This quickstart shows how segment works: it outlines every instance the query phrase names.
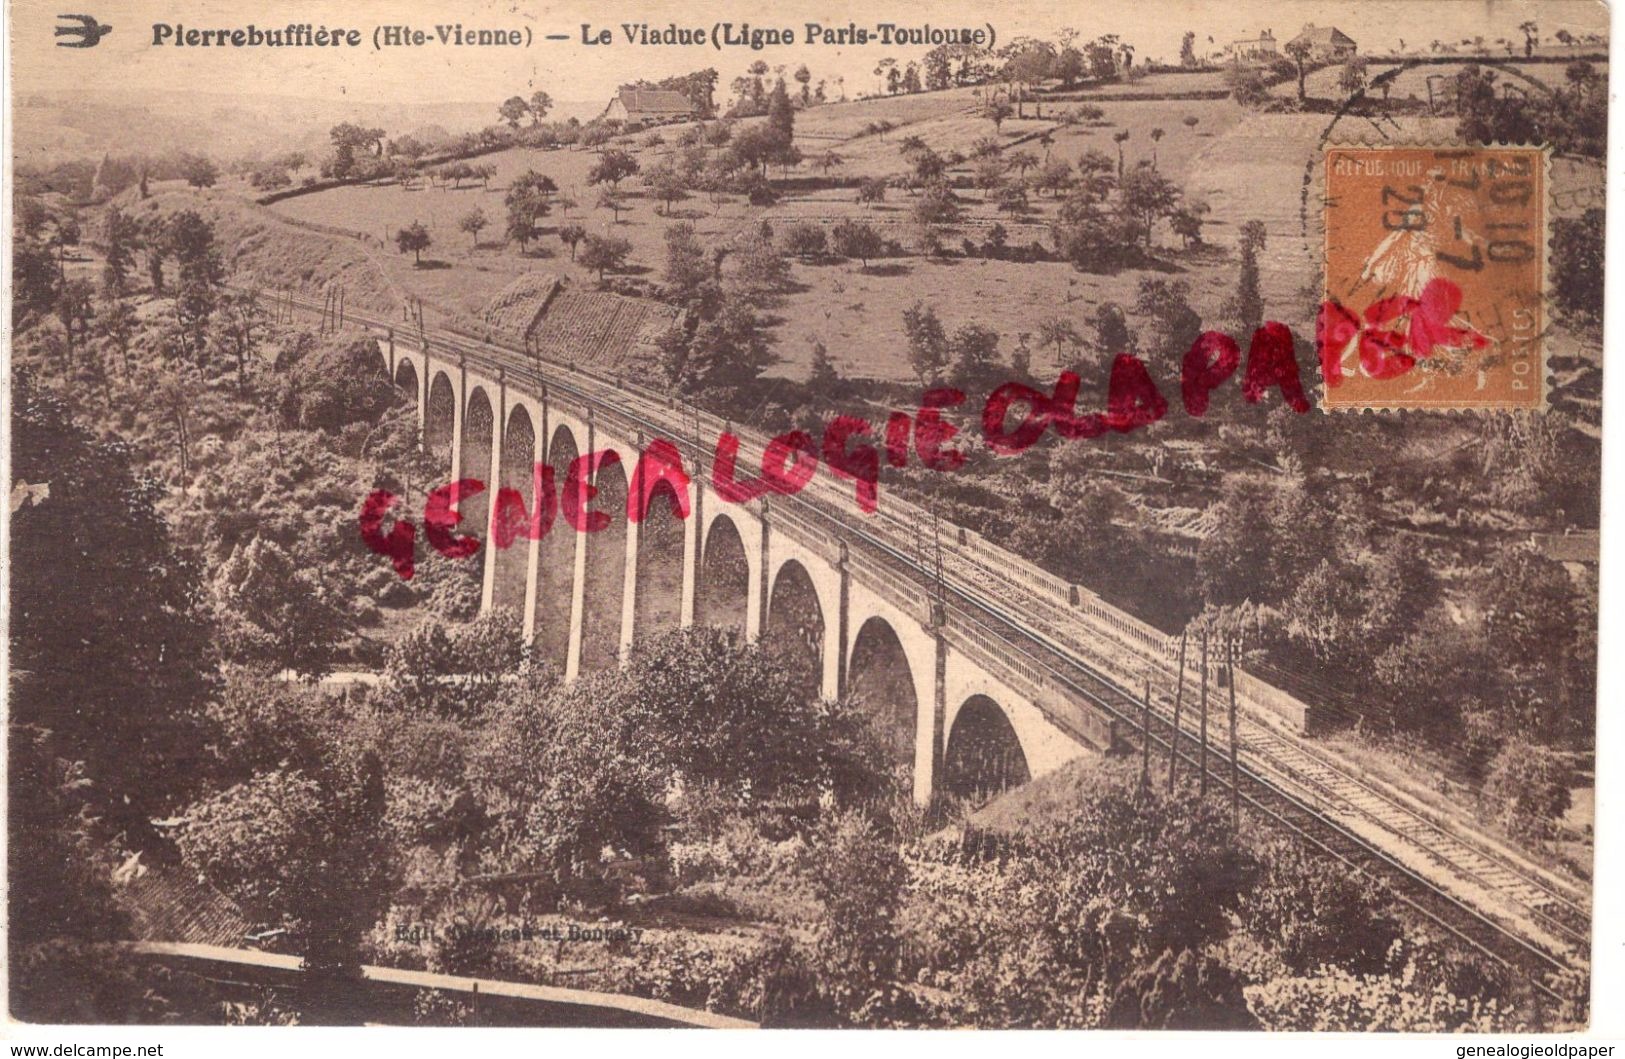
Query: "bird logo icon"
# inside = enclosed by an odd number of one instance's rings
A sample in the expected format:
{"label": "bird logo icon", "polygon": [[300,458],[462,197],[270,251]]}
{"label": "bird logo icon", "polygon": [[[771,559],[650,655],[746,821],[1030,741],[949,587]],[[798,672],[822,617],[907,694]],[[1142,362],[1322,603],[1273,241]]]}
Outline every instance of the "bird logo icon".
{"label": "bird logo icon", "polygon": [[96,46],[104,35],[112,31],[113,26],[101,24],[93,16],[77,14],[58,15],[58,19],[71,24],[55,26],[55,37],[76,37],[76,40],[57,40],[58,47],[87,48]]}

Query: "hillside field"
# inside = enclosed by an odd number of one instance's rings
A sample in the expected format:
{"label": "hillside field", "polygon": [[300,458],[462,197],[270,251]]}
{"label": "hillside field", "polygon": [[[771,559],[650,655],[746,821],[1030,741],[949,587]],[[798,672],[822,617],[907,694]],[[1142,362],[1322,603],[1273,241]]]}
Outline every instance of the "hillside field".
{"label": "hillside field", "polygon": [[[594,148],[515,149],[479,158],[497,168],[488,186],[468,181],[459,188],[388,184],[347,187],[289,198],[269,208],[287,223],[348,232],[380,279],[364,286],[422,299],[431,318],[477,317],[488,300],[522,272],[540,270],[590,284],[598,277],[573,262],[555,232],[569,221],[631,241],[628,275],[658,283],[664,263],[664,230],[679,219],[693,224],[703,245],[728,246],[766,222],[776,231],[793,222],[868,221],[902,252],[862,268],[857,261],[794,261],[792,286],[774,310],[779,363],[771,374],[802,375],[814,337],[825,342],[838,368],[855,377],[908,380],[900,313],[919,298],[935,303],[949,328],[973,321],[1000,332],[1005,357],[1046,318],[1061,314],[1087,335],[1086,320],[1104,300],[1131,307],[1143,270],[1093,276],[1060,261],[990,260],[983,256],[931,259],[917,253],[911,192],[894,186],[881,204],[859,205],[851,185],[857,178],[901,176],[908,168],[899,148],[904,137],[917,136],[939,153],[968,155],[983,138],[995,138],[1003,149],[1074,160],[1091,149],[1117,159],[1119,132],[1124,165],[1153,160],[1193,204],[1207,206],[1202,245],[1187,248],[1161,223],[1152,236],[1158,274],[1189,284],[1191,303],[1213,327],[1235,283],[1234,241],[1244,221],[1263,220],[1270,239],[1261,263],[1267,315],[1309,335],[1318,298],[1318,216],[1303,207],[1306,167],[1334,119],[1330,114],[1248,112],[1229,99],[1155,98],[1211,89],[1217,73],[1151,75],[1123,87],[1147,98],[1096,102],[1105,113],[1098,121],[1062,123],[1058,115],[1106,92],[1054,93],[996,130],[977,110],[978,89],[963,89],[813,107],[797,114],[796,137],[807,160],[789,175],[799,182],[773,206],[752,206],[735,194],[715,202],[700,194],[674,204],[668,217],[634,176],[621,185],[626,206],[617,223],[586,179],[599,154]],[[961,186],[964,219],[943,240],[950,250],[984,242],[995,223],[1004,227],[1010,247],[1049,246],[1058,201],[1035,193],[1025,214],[999,213],[979,189]],[[512,179],[531,169],[550,176],[574,207],[555,210],[527,251],[502,240],[504,196]],[[1561,214],[1577,212],[1585,203],[1574,191],[1601,188],[1602,169],[1593,164],[1558,158],[1552,170]],[[645,169],[674,153],[682,125],[659,129],[659,144],[643,133],[620,137],[608,145],[631,151]],[[1425,141],[1453,136],[1454,119],[1399,115],[1384,125],[1390,138]],[[416,221],[425,224],[434,239],[421,268],[395,249],[393,234]],[[477,246],[457,222],[478,207],[490,221]],[[841,157],[824,187],[804,188],[826,171],[812,164],[826,150]],[[1425,70],[1412,70],[1396,84],[1395,96],[1425,90]],[[1311,96],[1335,91],[1335,69],[1311,75]],[[1528,64],[1535,78],[1562,77],[1561,65]],[[972,166],[963,162],[949,176],[968,179]],[[1033,343],[1035,365],[1051,366],[1043,353]],[[1296,93],[1290,81],[1276,91]]]}

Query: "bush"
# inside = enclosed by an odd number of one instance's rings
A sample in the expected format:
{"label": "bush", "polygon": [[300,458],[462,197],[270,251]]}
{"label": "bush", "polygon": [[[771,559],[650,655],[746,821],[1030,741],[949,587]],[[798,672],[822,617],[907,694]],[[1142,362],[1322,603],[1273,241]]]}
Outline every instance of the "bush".
{"label": "bush", "polygon": [[1105,1029],[1196,1030],[1257,1029],[1257,1024],[1247,1010],[1241,982],[1229,968],[1210,955],[1185,949],[1177,954],[1166,950],[1153,964],[1137,968],[1119,982],[1112,991],[1104,1023]]}
{"label": "bush", "polygon": [[504,680],[517,672],[528,658],[528,649],[518,632],[516,612],[498,609],[463,625],[448,625],[438,614],[429,616],[391,648],[384,672],[405,710],[414,714],[426,711],[450,719],[481,716],[502,688]]}
{"label": "bush", "polygon": [[860,182],[856,200],[860,203],[876,203],[884,201],[887,185],[884,178],[865,178]]}
{"label": "bush", "polygon": [[387,365],[375,339],[367,337],[330,341],[312,350],[302,346],[290,347],[277,357],[276,370],[284,376],[280,391],[279,405],[284,421],[290,425],[337,434],[351,423],[375,423],[400,397],[387,372]]}
{"label": "bush", "polygon": [[189,807],[176,839],[185,863],[256,913],[289,928],[311,967],[326,968],[357,963],[361,941],[388,903],[384,833],[385,793],[378,759],[369,753],[354,759],[339,759],[309,773],[279,769],[264,773]]}
{"label": "bush", "polygon": [[1385,1031],[1419,1033],[1466,1032],[1485,1033],[1510,1030],[1510,1013],[1495,1001],[1455,995],[1441,984],[1421,994],[1413,987],[1408,974],[1356,975],[1341,969],[1329,969],[1322,974],[1278,979],[1245,989],[1248,1007],[1264,1030],[1355,1032]]}
{"label": "bush", "polygon": [[1600,320],[1604,296],[1603,279],[1605,216],[1603,209],[1592,208],[1579,218],[1559,218],[1554,222],[1552,268],[1556,300],[1560,308],[1590,321]]}
{"label": "bush", "polygon": [[1392,913],[1395,901],[1385,882],[1349,871],[1346,865],[1310,851],[1300,842],[1282,838],[1265,848],[1259,882],[1242,901],[1242,921],[1248,933],[1273,949],[1290,971],[1307,974],[1326,964],[1361,974],[1383,971],[1390,947],[1402,934],[1402,926]]}
{"label": "bush", "polygon": [[1483,791],[1485,799],[1508,830],[1521,837],[1544,839],[1554,834],[1571,803],[1571,771],[1561,756],[1549,748],[1514,739],[1509,741],[1491,763]]}
{"label": "bush", "polygon": [[827,237],[822,225],[812,222],[798,222],[787,226],[783,233],[782,240],[785,253],[804,258],[815,258],[823,255],[827,247]]}
{"label": "bush", "polygon": [[906,874],[896,839],[885,836],[861,813],[846,812],[829,817],[818,830],[813,845],[811,883],[823,910],[814,926],[814,973],[835,1012],[854,1021],[862,1020],[872,997],[891,988],[897,977],[899,946],[895,923]]}

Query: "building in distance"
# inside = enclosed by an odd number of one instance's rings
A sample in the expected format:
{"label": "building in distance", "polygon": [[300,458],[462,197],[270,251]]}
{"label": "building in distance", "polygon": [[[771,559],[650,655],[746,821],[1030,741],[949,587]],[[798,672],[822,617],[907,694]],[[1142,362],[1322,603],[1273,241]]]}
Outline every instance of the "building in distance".
{"label": "building in distance", "polygon": [[1236,40],[1226,45],[1224,50],[1227,61],[1238,64],[1267,64],[1279,57],[1276,39],[1270,29],[1265,29],[1258,37]]}
{"label": "building in distance", "polygon": [[1299,35],[1289,42],[1289,49],[1301,44],[1306,44],[1308,61],[1318,63],[1332,63],[1346,61],[1357,53],[1357,44],[1352,38],[1334,27],[1318,27],[1311,23],[1305,25]]}
{"label": "building in distance", "polygon": [[603,115],[604,120],[646,125],[689,120],[698,116],[691,100],[679,91],[622,87],[608,105]]}

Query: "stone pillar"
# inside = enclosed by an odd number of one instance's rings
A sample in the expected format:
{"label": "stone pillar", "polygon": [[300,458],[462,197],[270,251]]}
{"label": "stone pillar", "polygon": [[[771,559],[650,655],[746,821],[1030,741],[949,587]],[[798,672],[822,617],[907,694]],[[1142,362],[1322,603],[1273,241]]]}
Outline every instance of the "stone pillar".
{"label": "stone pillar", "polygon": [[840,541],[836,566],[839,587],[836,619],[834,623],[837,631],[834,661],[832,697],[838,699],[845,696],[848,682],[847,651],[853,634],[850,625],[850,595],[851,589],[849,549],[845,541]]}
{"label": "stone pillar", "polygon": [[498,399],[493,415],[489,473],[484,479],[487,484],[486,525],[483,529],[485,546],[483,559],[481,613],[489,613],[493,604],[497,562],[497,551],[492,530],[497,513],[496,494],[502,483],[502,466],[507,414],[505,372],[499,367],[498,376]]}
{"label": "stone pillar", "polygon": [[770,600],[770,557],[769,550],[770,538],[768,501],[764,496],[760,502],[759,516],[760,524],[759,561],[748,591],[746,629],[746,642],[755,642],[760,639],[766,627]]}
{"label": "stone pillar", "polygon": [[466,361],[459,357],[458,371],[459,375],[458,391],[456,395],[452,444],[451,479],[455,481],[464,478],[462,458],[464,423],[466,415],[467,385],[467,376]]}
{"label": "stone pillar", "polygon": [[[565,670],[565,680],[572,681],[579,675],[582,655],[585,615],[585,592],[588,534],[569,528],[575,539],[570,615],[570,627]],[[586,411],[587,442],[586,449],[577,455],[583,457],[594,450],[595,440],[595,429],[593,413],[590,407]],[[567,482],[560,487],[567,487]]]}
{"label": "stone pillar", "polygon": [[420,360],[421,374],[420,397],[418,404],[418,434],[420,451],[426,451],[426,427],[432,380],[430,357],[427,343],[425,342],[421,351],[422,356]]}
{"label": "stone pillar", "polygon": [[697,465],[689,485],[690,503],[690,514],[685,523],[684,530],[682,584],[679,625],[682,629],[694,626],[700,577],[703,570],[703,528],[705,487],[701,468]]}
{"label": "stone pillar", "polygon": [[[524,644],[534,643],[539,587],[541,539],[527,541],[526,587],[523,608],[522,633]],[[544,393],[541,401],[542,407],[540,430],[533,438],[532,467],[537,463],[547,464],[548,460],[547,449],[550,439],[547,431],[548,419],[548,404]],[[557,517],[547,531],[551,533],[564,532],[569,528],[561,517]],[[533,477],[532,505],[537,502]]]}
{"label": "stone pillar", "polygon": [[933,693],[930,701],[920,700],[916,739],[913,793],[916,804],[926,807],[931,803],[942,772],[946,735],[944,729],[946,721],[946,674],[948,647],[943,631],[937,605],[933,603]]}
{"label": "stone pillar", "polygon": [[[628,659],[637,635],[636,623],[638,580],[638,559],[641,523],[632,521],[624,511],[609,513],[612,518],[626,519],[626,533],[624,555],[622,606],[618,655],[623,665]],[[642,494],[642,461],[637,460],[628,479],[627,501],[630,506]],[[639,430],[636,441],[637,452],[642,452],[645,442],[643,434]]]}

